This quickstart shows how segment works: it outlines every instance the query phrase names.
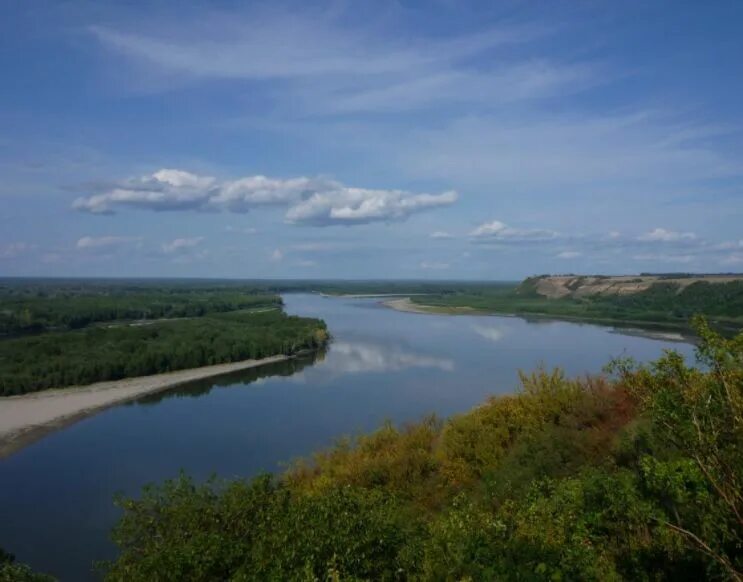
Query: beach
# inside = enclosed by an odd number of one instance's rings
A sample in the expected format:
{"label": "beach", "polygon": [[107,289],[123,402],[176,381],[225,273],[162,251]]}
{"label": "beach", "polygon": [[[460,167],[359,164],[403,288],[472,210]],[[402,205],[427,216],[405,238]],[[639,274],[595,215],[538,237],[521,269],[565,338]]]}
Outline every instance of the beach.
{"label": "beach", "polygon": [[111,406],[131,401],[146,395],[166,390],[184,383],[287,360],[290,356],[280,355],[257,360],[250,360],[182,370],[160,374],[97,383],[85,386],[46,390],[23,395],[0,398],[0,458],[6,457],[54,430],[64,427]]}

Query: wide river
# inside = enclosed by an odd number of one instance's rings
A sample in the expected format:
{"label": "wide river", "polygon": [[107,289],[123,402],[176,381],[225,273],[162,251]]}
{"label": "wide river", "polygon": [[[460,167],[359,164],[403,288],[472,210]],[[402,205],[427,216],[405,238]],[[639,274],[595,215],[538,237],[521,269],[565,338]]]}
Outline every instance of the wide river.
{"label": "wide river", "polygon": [[181,469],[200,480],[212,475],[249,477],[263,471],[277,471],[287,461],[333,443],[339,436],[372,430],[388,418],[397,423],[418,419],[431,412],[444,416],[466,411],[491,395],[513,392],[518,386],[518,370],[530,370],[539,365],[560,366],[570,375],[598,372],[613,357],[630,356],[642,361],[654,359],[669,347],[692,359],[693,346],[620,333],[604,326],[493,316],[441,316],[397,312],[380,305],[378,299],[325,298],[317,295],[293,294],[284,296],[288,313],[324,318],[335,340],[324,355],[199,382],[131,404],[114,407],[52,434],[0,462],[0,545],[37,569],[57,576],[64,581],[96,580],[91,562],[116,555],[107,535],[119,515],[111,502],[116,492],[135,495],[144,484],[177,476]]}

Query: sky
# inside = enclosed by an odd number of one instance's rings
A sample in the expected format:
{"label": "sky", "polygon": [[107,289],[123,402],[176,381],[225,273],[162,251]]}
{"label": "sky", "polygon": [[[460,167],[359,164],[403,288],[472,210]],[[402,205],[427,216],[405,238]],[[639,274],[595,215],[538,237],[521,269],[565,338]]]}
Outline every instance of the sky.
{"label": "sky", "polygon": [[169,2],[45,1],[0,3],[0,276],[106,276],[272,278],[385,278],[511,280],[542,273],[742,272],[743,260],[743,1],[491,1]]}

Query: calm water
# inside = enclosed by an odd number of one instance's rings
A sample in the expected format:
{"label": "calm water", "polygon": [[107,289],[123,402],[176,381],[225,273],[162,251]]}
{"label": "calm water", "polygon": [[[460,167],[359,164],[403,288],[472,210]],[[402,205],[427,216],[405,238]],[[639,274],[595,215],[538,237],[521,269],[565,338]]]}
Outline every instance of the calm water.
{"label": "calm water", "polygon": [[114,555],[107,534],[118,516],[111,500],[116,491],[134,495],[143,484],[176,476],[181,469],[200,479],[216,473],[222,476],[247,476],[280,469],[283,462],[332,443],[340,435],[373,429],[387,418],[397,422],[417,419],[429,412],[445,415],[468,410],[489,395],[510,392],[517,386],[517,371],[540,365],[563,367],[570,375],[598,371],[612,357],[628,355],[642,361],[658,357],[664,348],[673,348],[691,358],[693,346],[616,333],[607,327],[550,321],[528,322],[520,318],[477,316],[438,316],[402,313],[380,307],[374,299],[332,299],[309,295],[289,295],[285,297],[288,312],[324,318],[336,340],[321,356],[200,382],[132,404],[112,408],[51,435],[0,462],[0,545],[36,568],[70,581],[96,579],[89,569],[92,561]]}

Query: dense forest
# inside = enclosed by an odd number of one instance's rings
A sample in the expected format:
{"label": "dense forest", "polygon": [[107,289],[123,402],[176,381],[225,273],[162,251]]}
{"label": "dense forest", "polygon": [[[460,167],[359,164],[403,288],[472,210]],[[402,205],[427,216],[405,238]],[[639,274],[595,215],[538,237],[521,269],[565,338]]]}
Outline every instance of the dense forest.
{"label": "dense forest", "polygon": [[207,288],[183,286],[174,286],[158,288],[129,285],[94,285],[75,287],[59,284],[42,286],[38,284],[31,286],[0,286],[0,335],[17,334],[62,329],[79,329],[95,323],[122,321],[199,317],[206,314],[253,308],[281,307],[281,297],[253,288],[227,288],[223,287]]}
{"label": "dense forest", "polygon": [[196,484],[186,476],[144,490],[139,498],[118,500],[125,513],[112,535],[121,550],[117,560],[102,566],[107,580],[442,580],[660,580],[743,579],[743,334],[729,340],[716,335],[699,319],[698,367],[691,367],[672,351],[651,365],[638,366],[629,361],[613,362],[605,376],[569,380],[559,371],[540,370],[522,377],[522,390],[515,395],[498,397],[469,412],[443,422],[433,418],[398,429],[388,424],[373,434],[339,442],[335,447],[293,467],[283,476]]}
{"label": "dense forest", "polygon": [[743,281],[738,280],[725,283],[696,282],[681,289],[674,283],[659,282],[640,292],[624,295],[592,295],[575,298],[548,298],[532,292],[525,292],[523,287],[480,288],[427,295],[423,297],[413,297],[413,302],[442,308],[466,308],[490,312],[541,315],[599,321],[628,322],[647,324],[660,323],[665,325],[686,328],[691,317],[698,314],[706,315],[712,325],[722,330],[735,331],[743,328]]}
{"label": "dense forest", "polygon": [[324,322],[316,319],[289,316],[277,309],[268,311],[239,311],[211,314],[199,318],[154,322],[144,325],[104,327],[90,327],[80,330],[39,334],[0,341],[0,395],[5,396],[71,385],[79,385],[248,359],[254,359],[281,354],[289,355],[323,345],[328,337]]}

